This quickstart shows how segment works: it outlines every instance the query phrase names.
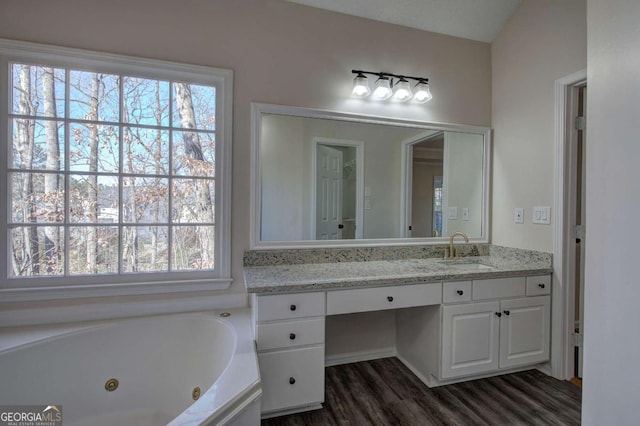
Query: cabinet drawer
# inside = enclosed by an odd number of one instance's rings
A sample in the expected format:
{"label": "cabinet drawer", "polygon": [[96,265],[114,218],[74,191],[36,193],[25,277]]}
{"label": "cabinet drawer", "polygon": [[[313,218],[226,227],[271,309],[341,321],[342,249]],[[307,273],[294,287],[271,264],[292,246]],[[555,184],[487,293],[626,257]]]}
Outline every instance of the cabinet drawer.
{"label": "cabinet drawer", "polygon": [[471,281],[457,281],[453,282],[447,282],[443,283],[443,303],[448,303],[465,302],[471,300]]}
{"label": "cabinet drawer", "polygon": [[324,317],[318,318],[272,323],[258,324],[256,330],[257,350],[266,350],[316,344],[320,344],[324,343],[325,323]]}
{"label": "cabinet drawer", "polygon": [[481,300],[525,296],[525,277],[511,277],[509,278],[504,278],[480,280],[474,280],[472,292],[474,300]]}
{"label": "cabinet drawer", "polygon": [[258,296],[256,302],[256,321],[282,320],[325,315],[325,292],[317,292],[315,293],[306,293],[284,294]]}
{"label": "cabinet drawer", "polygon": [[262,389],[262,413],[320,403],[324,401],[324,346],[318,347],[302,348],[258,354],[261,375]]}
{"label": "cabinet drawer", "polygon": [[526,296],[533,296],[550,294],[551,288],[551,275],[542,275],[540,276],[532,276],[526,278]]}
{"label": "cabinet drawer", "polygon": [[427,305],[440,304],[442,299],[442,283],[434,283],[396,286],[330,291],[327,294],[327,315],[332,315],[350,313],[382,310],[402,308]]}

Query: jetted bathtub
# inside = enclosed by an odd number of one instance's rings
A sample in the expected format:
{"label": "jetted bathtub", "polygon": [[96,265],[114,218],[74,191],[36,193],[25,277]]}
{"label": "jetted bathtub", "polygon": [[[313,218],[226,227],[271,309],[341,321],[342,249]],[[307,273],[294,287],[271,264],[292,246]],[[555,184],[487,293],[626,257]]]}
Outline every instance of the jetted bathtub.
{"label": "jetted bathtub", "polygon": [[261,392],[257,360],[251,330],[250,311],[244,309],[225,312],[180,314],[59,326],[11,328],[0,331],[0,405],[62,405],[64,426],[149,425],[199,425],[218,424],[239,426],[259,424]]}

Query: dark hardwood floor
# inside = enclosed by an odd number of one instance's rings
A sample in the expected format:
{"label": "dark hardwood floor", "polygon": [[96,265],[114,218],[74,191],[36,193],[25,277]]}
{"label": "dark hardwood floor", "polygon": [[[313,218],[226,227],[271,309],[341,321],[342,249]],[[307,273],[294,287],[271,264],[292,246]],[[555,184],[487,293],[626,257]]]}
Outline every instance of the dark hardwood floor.
{"label": "dark hardwood floor", "polygon": [[324,409],[263,420],[261,426],[334,425],[556,425],[579,425],[581,412],[581,389],[567,382],[557,380],[534,370],[433,388],[428,388],[396,358],[386,358],[372,361],[349,364],[326,368],[325,399]]}

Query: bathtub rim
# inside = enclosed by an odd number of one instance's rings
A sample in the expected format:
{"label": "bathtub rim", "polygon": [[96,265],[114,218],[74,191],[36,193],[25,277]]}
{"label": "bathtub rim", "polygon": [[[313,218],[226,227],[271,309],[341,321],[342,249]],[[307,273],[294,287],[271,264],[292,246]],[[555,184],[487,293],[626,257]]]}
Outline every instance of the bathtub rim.
{"label": "bathtub rim", "polygon": [[[81,324],[74,323],[0,328],[0,356],[10,352],[24,349],[53,340],[133,322],[151,321],[155,318],[198,318],[222,322],[224,326],[232,328],[235,333],[235,346],[229,361],[211,386],[202,394],[200,398],[174,417],[167,425],[206,424],[224,424],[236,417],[245,408],[260,398],[262,393],[258,363],[254,340],[250,308],[234,308],[209,311],[164,314],[93,321]],[[231,315],[223,318],[219,315],[224,312]]]}

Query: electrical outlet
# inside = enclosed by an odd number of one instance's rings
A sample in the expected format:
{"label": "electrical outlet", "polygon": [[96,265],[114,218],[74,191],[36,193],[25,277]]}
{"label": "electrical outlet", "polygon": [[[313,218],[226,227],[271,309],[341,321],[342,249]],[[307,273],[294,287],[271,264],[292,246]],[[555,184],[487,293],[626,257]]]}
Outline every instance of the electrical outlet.
{"label": "electrical outlet", "polygon": [[523,224],[524,222],[524,209],[522,208],[515,208],[514,211],[514,223],[519,224]]}
{"label": "electrical outlet", "polygon": [[462,217],[464,221],[469,221],[469,208],[463,208],[462,211]]}

